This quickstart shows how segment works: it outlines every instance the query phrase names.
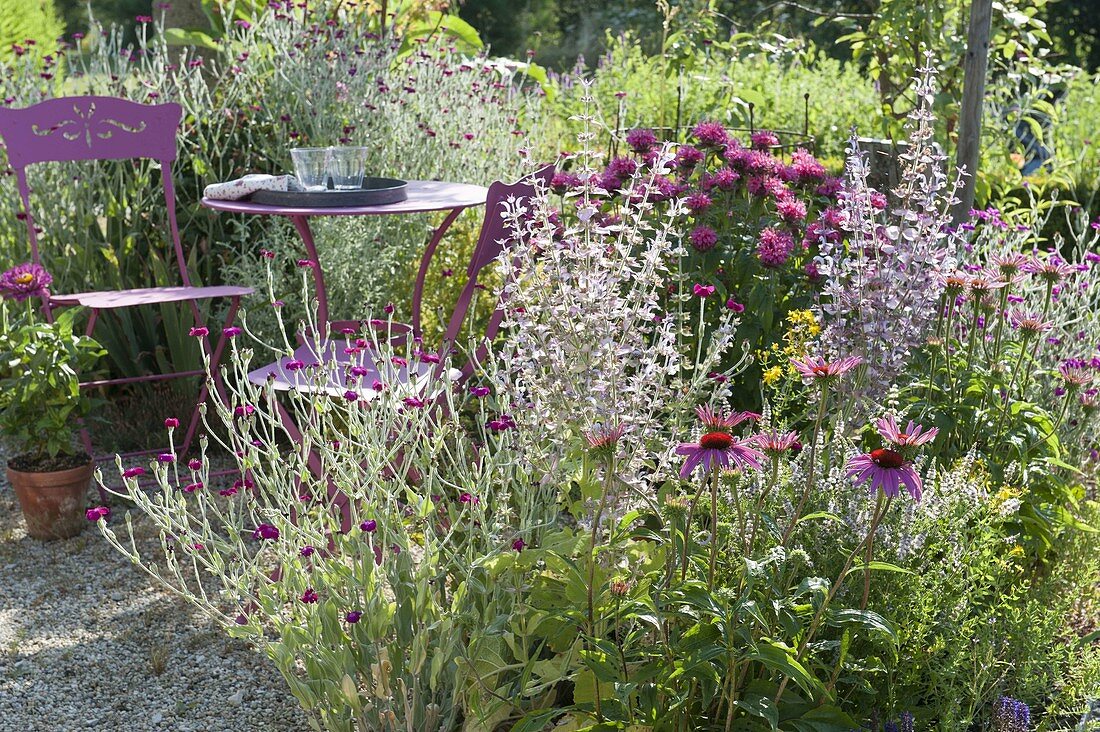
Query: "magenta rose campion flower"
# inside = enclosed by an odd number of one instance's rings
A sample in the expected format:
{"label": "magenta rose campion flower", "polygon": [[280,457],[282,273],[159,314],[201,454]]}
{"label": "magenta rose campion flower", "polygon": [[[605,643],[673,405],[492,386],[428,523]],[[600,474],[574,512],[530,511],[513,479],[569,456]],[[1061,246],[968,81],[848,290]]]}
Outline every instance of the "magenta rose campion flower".
{"label": "magenta rose campion flower", "polygon": [[26,263],[16,266],[4,272],[0,277],[0,293],[5,298],[20,302],[32,297],[44,297],[48,295],[48,287],[53,281],[52,277],[42,266],[32,263]]}

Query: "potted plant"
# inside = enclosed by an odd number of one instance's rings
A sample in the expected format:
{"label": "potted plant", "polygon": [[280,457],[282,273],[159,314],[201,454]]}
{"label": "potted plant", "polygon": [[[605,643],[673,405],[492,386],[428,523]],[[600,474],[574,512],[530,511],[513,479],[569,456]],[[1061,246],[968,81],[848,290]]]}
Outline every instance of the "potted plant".
{"label": "potted plant", "polygon": [[52,323],[37,315],[34,301],[46,297],[52,277],[40,265],[22,264],[0,275],[0,414],[0,434],[15,450],[7,465],[7,477],[15,492],[25,517],[28,533],[35,538],[47,540],[76,536],[84,527],[84,508],[93,470],[92,457],[75,446],[74,435],[78,419],[87,414],[91,404],[79,391],[79,373],[94,366],[105,351],[94,339],[73,332],[79,309],[64,309]]}

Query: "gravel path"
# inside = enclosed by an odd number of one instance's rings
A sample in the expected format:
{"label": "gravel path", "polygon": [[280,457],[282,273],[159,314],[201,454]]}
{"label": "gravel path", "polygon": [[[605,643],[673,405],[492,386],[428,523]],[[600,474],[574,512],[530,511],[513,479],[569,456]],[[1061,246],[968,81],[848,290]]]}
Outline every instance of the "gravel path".
{"label": "gravel path", "polygon": [[[28,538],[14,494],[4,482],[0,484],[0,732],[64,732],[90,730],[101,732],[296,732],[309,729],[304,716],[272,663],[261,653],[228,638],[185,603],[164,590],[113,550],[92,526],[74,539],[44,543]],[[148,525],[136,520],[143,551],[158,551],[158,541]]]}

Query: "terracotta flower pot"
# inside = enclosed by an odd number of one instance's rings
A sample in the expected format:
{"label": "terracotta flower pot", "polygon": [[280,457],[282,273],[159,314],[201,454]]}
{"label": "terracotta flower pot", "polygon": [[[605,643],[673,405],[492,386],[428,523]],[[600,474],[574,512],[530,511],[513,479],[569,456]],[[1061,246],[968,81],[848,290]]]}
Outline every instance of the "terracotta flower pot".
{"label": "terracotta flower pot", "polygon": [[68,538],[78,535],[87,523],[84,514],[88,488],[94,472],[94,465],[90,460],[87,465],[71,469],[52,472],[23,472],[7,467],[7,477],[15,492],[23,512],[29,536],[41,540],[50,540]]}

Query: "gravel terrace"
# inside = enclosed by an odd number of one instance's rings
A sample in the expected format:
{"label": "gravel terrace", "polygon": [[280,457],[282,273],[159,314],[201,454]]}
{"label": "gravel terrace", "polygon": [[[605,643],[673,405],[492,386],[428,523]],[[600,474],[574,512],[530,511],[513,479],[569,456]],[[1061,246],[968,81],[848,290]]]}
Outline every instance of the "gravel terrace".
{"label": "gravel terrace", "polygon": [[[91,525],[75,539],[43,543],[27,537],[15,495],[3,480],[0,484],[0,732],[64,732],[90,730],[101,732],[296,732],[309,729],[303,714],[272,663],[260,652],[227,637],[190,606],[166,591],[116,552]],[[143,553],[159,551],[158,539],[147,522],[134,520]],[[123,520],[117,509],[111,523]]]}

